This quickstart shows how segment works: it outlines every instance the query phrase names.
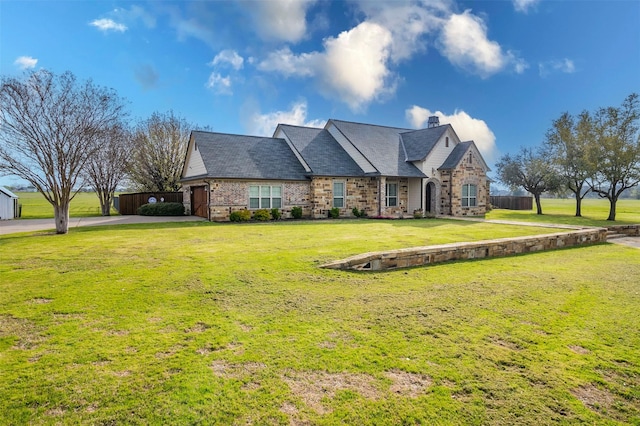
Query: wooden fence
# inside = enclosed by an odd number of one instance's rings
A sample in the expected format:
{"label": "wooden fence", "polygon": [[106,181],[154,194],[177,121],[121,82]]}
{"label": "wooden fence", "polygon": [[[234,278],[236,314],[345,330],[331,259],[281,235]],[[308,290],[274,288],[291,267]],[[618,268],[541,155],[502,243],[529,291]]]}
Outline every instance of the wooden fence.
{"label": "wooden fence", "polygon": [[493,208],[497,208],[515,210],[532,210],[533,204],[533,197],[527,196],[490,196],[490,202]]}
{"label": "wooden fence", "polygon": [[121,215],[136,215],[139,207],[143,205],[152,202],[155,198],[155,202],[172,202],[183,203],[183,192],[143,192],[145,193],[121,194],[119,196],[116,204],[116,208]]}

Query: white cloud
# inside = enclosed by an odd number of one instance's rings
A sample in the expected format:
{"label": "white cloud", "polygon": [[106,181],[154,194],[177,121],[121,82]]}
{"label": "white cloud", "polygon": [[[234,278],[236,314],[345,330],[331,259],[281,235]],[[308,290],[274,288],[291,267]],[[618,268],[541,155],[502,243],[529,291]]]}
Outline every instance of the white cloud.
{"label": "white cloud", "polygon": [[259,70],[276,71],[286,76],[316,77],[321,91],[329,97],[336,97],[347,104],[353,110],[359,110],[373,100],[395,89],[391,78],[392,74],[387,65],[390,56],[391,34],[387,29],[377,24],[366,21],[351,30],[340,33],[337,38],[330,37],[324,40],[324,52],[314,52],[294,55],[288,47],[271,53],[258,66]]}
{"label": "white cloud", "polygon": [[297,42],[303,39],[307,33],[307,22],[306,15],[307,11],[315,2],[315,0],[270,0],[268,1],[257,1],[245,2],[247,9],[252,16],[258,33],[263,37],[270,40],[289,42]]}
{"label": "white cloud", "polygon": [[321,84],[324,90],[338,96],[353,110],[358,110],[373,100],[387,93],[395,91],[392,74],[387,65],[390,55],[390,48],[392,41],[392,35],[387,29],[377,24],[365,21],[351,30],[341,33],[338,37],[325,40],[325,51],[322,69]]}
{"label": "white cloud", "polygon": [[530,10],[529,9],[533,7],[537,4],[539,0],[513,0],[513,4],[516,11],[519,12],[526,13]]}
{"label": "white cloud", "polygon": [[290,110],[286,111],[279,111],[263,114],[257,111],[249,115],[245,125],[250,134],[264,136],[272,136],[278,124],[286,124],[310,127],[314,127],[321,128],[325,125],[326,121],[320,120],[307,120],[307,102],[302,100],[293,104]]}
{"label": "white cloud", "polygon": [[222,51],[215,56],[210,65],[214,66],[227,64],[231,65],[232,69],[238,70],[242,69],[244,60],[235,50],[231,50],[227,49]]}
{"label": "white cloud", "polygon": [[468,11],[458,15],[451,12],[454,6],[451,0],[408,1],[402,0],[387,2],[359,0],[355,3],[364,19],[356,26],[335,36],[325,37],[322,50],[294,53],[289,45],[266,54],[257,64],[259,70],[279,73],[287,77],[313,78],[321,91],[326,97],[344,102],[354,111],[362,111],[372,102],[394,94],[399,78],[395,70],[399,63],[427,50],[428,38],[439,38],[439,49],[452,64],[485,78],[509,68],[517,73],[523,73],[529,65],[512,51],[504,51],[499,43],[488,39],[486,26],[483,20]]}
{"label": "white cloud", "polygon": [[319,63],[323,56],[319,52],[305,53],[298,55],[294,54],[288,46],[283,48],[269,53],[265,59],[258,63],[258,69],[265,71],[271,71],[278,72],[287,77],[294,76],[307,77],[316,75]]}
{"label": "white cloud", "polygon": [[415,105],[405,111],[406,117],[409,123],[415,128],[425,128],[429,116],[438,116],[441,124],[451,124],[459,138],[463,141],[473,140],[487,162],[491,162],[497,158],[498,151],[495,141],[495,135],[488,126],[485,121],[471,117],[465,111],[457,110],[451,115],[447,115],[439,111],[433,112],[428,109]]}
{"label": "white cloud", "polygon": [[555,60],[539,63],[539,75],[542,77],[546,77],[552,73],[557,72],[570,74],[576,72],[575,64],[571,59],[565,58],[561,60]]}
{"label": "white cloud", "polygon": [[111,19],[105,18],[97,19],[89,23],[89,25],[93,26],[104,32],[114,31],[119,32],[124,32],[128,29],[126,25],[118,23]]}
{"label": "white cloud", "polygon": [[232,84],[230,76],[223,77],[222,75],[216,72],[211,73],[207,82],[205,86],[218,94],[232,95]]}
{"label": "white cloud", "polygon": [[489,40],[487,36],[487,27],[484,21],[467,10],[461,14],[452,14],[444,26],[440,38],[442,54],[454,65],[485,78],[501,71],[511,64],[516,72],[523,72],[527,64],[510,51],[505,53],[497,42]]}
{"label": "white cloud", "polygon": [[38,61],[38,59],[28,56],[20,56],[14,61],[14,65],[15,65],[22,70],[31,69],[35,67]]}
{"label": "white cloud", "polygon": [[111,15],[118,18],[119,21],[124,21],[129,23],[133,25],[138,20],[142,21],[144,25],[148,28],[156,28],[156,18],[151,14],[141,7],[136,5],[132,5],[129,9],[123,8],[118,8],[114,9]]}

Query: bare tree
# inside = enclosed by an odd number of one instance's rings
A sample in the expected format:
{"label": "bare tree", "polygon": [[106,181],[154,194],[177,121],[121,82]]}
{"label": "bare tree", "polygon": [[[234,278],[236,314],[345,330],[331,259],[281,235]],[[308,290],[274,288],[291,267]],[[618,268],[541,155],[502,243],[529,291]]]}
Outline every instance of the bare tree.
{"label": "bare tree", "polygon": [[517,155],[513,156],[506,154],[500,158],[496,165],[496,172],[500,181],[514,189],[521,187],[533,194],[536,204],[537,210],[537,214],[542,215],[542,210],[540,198],[542,193],[550,191],[555,191],[561,186],[561,178],[557,171],[549,161],[541,150],[534,151],[532,148],[521,148]]}
{"label": "bare tree", "polygon": [[576,202],[575,216],[581,217],[581,207],[583,198],[589,193],[588,179],[592,174],[591,165],[588,159],[588,147],[592,140],[591,133],[592,121],[589,113],[585,111],[579,115],[577,120],[567,112],[563,113],[558,119],[554,120],[551,128],[547,131],[544,145],[550,160],[558,166],[563,178],[564,185],[574,194]]}
{"label": "bare tree", "polygon": [[640,136],[639,127],[640,117],[639,94],[633,93],[624,100],[620,107],[600,108],[594,115],[592,129],[592,142],[589,146],[589,158],[592,163],[593,175],[589,183],[592,191],[596,193],[602,198],[608,199],[610,203],[610,210],[607,220],[615,221],[617,200],[624,191],[635,186],[640,183]]}
{"label": "bare tree", "polygon": [[98,145],[96,150],[89,160],[86,167],[86,179],[96,193],[100,201],[101,210],[102,216],[109,216],[116,189],[126,175],[127,163],[130,152],[130,132],[122,124],[118,124],[109,129],[97,140]]}
{"label": "bare tree", "polygon": [[167,113],[154,112],[149,118],[138,123],[133,132],[133,150],[128,169],[128,175],[131,182],[139,189],[145,191],[177,191],[180,187],[180,180],[191,130],[194,127],[183,118],[177,116],[171,111]]}
{"label": "bare tree", "polygon": [[3,77],[0,91],[0,171],[20,177],[32,184],[54,208],[55,225],[57,234],[68,233],[69,205],[81,185],[82,173],[87,162],[96,151],[98,141],[105,131],[125,115],[124,103],[113,90],[95,85],[91,80],[80,83],[70,71],[57,76],[46,69],[26,74],[24,78]]}

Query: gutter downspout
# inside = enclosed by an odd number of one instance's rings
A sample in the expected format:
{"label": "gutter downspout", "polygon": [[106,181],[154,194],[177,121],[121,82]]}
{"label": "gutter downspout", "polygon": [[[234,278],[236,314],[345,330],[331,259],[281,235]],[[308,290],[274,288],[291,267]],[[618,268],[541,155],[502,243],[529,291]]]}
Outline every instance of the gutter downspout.
{"label": "gutter downspout", "polygon": [[203,180],[206,184],[205,191],[206,189],[207,197],[207,215],[208,221],[211,221],[211,209],[210,205],[211,203],[210,194],[211,182],[207,180]]}
{"label": "gutter downspout", "polygon": [[382,195],[381,187],[382,183],[381,182],[382,178],[380,175],[378,178],[378,216],[382,216],[382,206],[381,204],[382,200],[381,193]]}

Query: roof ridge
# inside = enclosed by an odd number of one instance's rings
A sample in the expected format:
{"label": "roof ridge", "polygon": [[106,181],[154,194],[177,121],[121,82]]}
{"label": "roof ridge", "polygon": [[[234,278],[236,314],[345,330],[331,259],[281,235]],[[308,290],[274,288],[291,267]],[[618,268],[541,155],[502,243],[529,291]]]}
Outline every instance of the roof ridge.
{"label": "roof ridge", "polygon": [[403,127],[397,127],[384,125],[368,123],[359,122],[343,120],[335,119],[330,119],[326,122],[332,121],[333,122],[338,122],[354,124],[365,125],[375,127],[379,127],[398,130],[405,130],[410,131],[411,129]]}
{"label": "roof ridge", "polygon": [[323,128],[313,127],[307,126],[290,124],[282,123],[278,123],[278,126],[284,126],[300,128],[313,130],[317,130],[321,131],[326,129]]}
{"label": "roof ridge", "polygon": [[199,133],[203,133],[207,134],[218,135],[235,136],[248,138],[265,139],[270,139],[279,140],[283,138],[275,138],[271,136],[266,136],[248,135],[233,133],[221,132],[217,132],[198,130],[193,130],[192,133],[198,132]]}
{"label": "roof ridge", "polygon": [[405,132],[401,132],[401,135],[411,133],[428,130],[441,128],[442,127],[450,126],[452,127],[450,123],[445,123],[447,124],[437,125],[439,126],[430,127],[415,129],[409,129],[409,130]]}

